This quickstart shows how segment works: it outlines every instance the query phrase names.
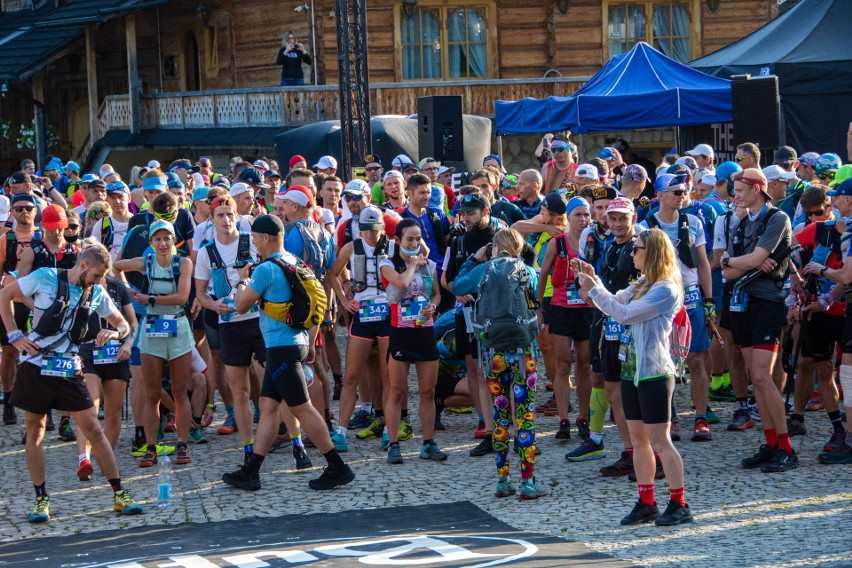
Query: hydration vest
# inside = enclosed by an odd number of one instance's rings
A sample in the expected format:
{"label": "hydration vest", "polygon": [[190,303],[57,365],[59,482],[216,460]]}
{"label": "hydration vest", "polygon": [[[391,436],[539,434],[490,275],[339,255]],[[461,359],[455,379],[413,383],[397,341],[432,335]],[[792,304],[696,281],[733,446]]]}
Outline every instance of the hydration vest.
{"label": "hydration vest", "polygon": [[[227,277],[227,268],[217,248],[215,239],[203,246],[207,252],[210,264],[211,278],[214,293],[212,297],[214,300],[230,296],[232,287]],[[250,233],[239,232],[237,254],[234,268],[241,268],[247,265],[251,261],[250,246]]]}
{"label": "hydration vest", "polygon": [[[352,275],[351,275],[353,292],[362,292],[367,289],[367,256],[363,240],[359,238],[353,241]],[[384,290],[384,288],[379,270],[379,264],[388,257],[387,253],[388,243],[386,236],[382,235],[379,240],[374,249],[374,255],[368,258],[374,259],[374,265],[377,290]]]}
{"label": "hydration vest", "polygon": [[627,288],[631,280],[639,276],[639,271],[635,267],[631,255],[635,239],[635,235],[631,240],[620,245],[613,241],[607,246],[603,254],[603,259],[600,274],[602,281],[609,292],[614,293],[620,290]]}
{"label": "hydration vest", "polygon": [[[688,215],[685,213],[678,213],[678,237],[677,249],[679,257],[682,263],[689,268],[696,268],[698,264],[693,238],[689,226]],[[645,221],[649,228],[660,228],[660,223],[655,214],[651,214],[646,217]]]}
{"label": "hydration vest", "polygon": [[[751,253],[754,249],[760,237],[765,231],[769,221],[775,214],[780,212],[780,210],[771,205],[767,205],[767,209],[757,222],[757,226],[749,242],[746,244],[745,233],[745,228],[748,217],[741,219],[738,225],[732,242],[733,246],[734,256],[741,256]],[[785,282],[787,270],[789,263],[789,256],[784,259],[778,261],[775,269],[770,272],[765,274],[761,274],[758,278],[768,278],[778,282]],[[781,241],[774,251],[770,251],[770,256],[787,245]]]}
{"label": "hydration vest", "polygon": [[69,339],[73,344],[78,344],[84,340],[88,330],[89,320],[92,312],[91,303],[91,287],[83,289],[79,300],[72,312],[68,310],[70,303],[70,294],[67,270],[59,269],[57,273],[57,294],[52,304],[46,309],[42,313],[37,324],[33,327],[33,331],[43,338],[47,338],[60,333],[67,318],[71,317],[71,324],[67,333]]}
{"label": "hydration vest", "polygon": [[76,245],[69,243],[65,243],[64,247],[56,253],[49,251],[43,240],[39,239],[38,241],[34,240],[31,243],[31,248],[34,254],[32,271],[45,267],[64,269],[69,269],[73,267],[79,254],[79,250]]}
{"label": "hydration vest", "polygon": [[[19,242],[13,230],[11,230],[6,233],[6,258],[3,267],[3,272],[11,272],[17,270],[18,260],[17,249]],[[36,242],[41,240],[42,236],[40,231],[35,231],[30,241],[21,244],[32,246]]]}

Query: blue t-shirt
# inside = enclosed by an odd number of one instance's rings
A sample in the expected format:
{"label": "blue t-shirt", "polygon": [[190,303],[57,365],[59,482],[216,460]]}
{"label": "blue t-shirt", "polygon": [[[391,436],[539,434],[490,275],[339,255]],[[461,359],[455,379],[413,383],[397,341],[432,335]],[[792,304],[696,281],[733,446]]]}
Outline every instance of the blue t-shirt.
{"label": "blue t-shirt", "polygon": [[312,221],[306,220],[298,220],[285,233],[284,246],[285,250],[307,263],[308,260],[303,258],[305,244],[302,236],[299,230],[295,228],[295,224],[308,224],[315,231],[319,226],[319,233],[325,241],[321,245],[323,248],[326,259],[326,265],[322,269],[327,270],[332,266],[335,260],[335,255],[331,235],[317,224]]}
{"label": "blue t-shirt", "polygon": [[536,201],[533,205],[529,205],[525,200],[521,199],[515,202],[515,205],[519,207],[524,214],[527,220],[531,219],[540,213],[541,207],[543,201],[540,197],[536,197]]}
{"label": "blue t-shirt", "polygon": [[[266,301],[278,303],[289,302],[292,298],[292,291],[289,283],[281,268],[272,262],[262,262],[254,268],[250,282],[249,287]],[[277,321],[269,316],[261,309],[259,325],[267,348],[300,345],[308,345],[308,331],[297,330],[283,322]],[[296,262],[289,253],[274,253],[270,258],[282,256]]]}
{"label": "blue t-shirt", "polygon": [[[439,249],[437,238],[428,214],[425,209],[423,215],[419,217],[412,213],[410,209],[406,207],[403,212],[403,218],[408,217],[417,221],[420,227],[422,239],[430,250],[429,259],[433,261],[439,266],[443,265],[444,255]],[[449,223],[447,218],[443,211],[429,207],[438,219],[445,235],[449,232]]]}

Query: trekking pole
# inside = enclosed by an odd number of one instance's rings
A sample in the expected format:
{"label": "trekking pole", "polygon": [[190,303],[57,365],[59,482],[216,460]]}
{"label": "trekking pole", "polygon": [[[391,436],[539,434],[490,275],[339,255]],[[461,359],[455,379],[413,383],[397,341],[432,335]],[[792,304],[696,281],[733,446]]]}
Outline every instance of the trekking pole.
{"label": "trekking pole", "polygon": [[[800,354],[803,337],[802,310],[800,304],[798,311],[799,334],[795,342],[792,354],[784,390],[785,398],[785,411],[789,404],[791,394],[795,392],[795,383],[797,376],[798,359]],[[809,305],[811,297],[811,293],[807,292],[805,296],[805,300],[803,305]],[[793,325],[789,331],[789,333],[793,333]]]}

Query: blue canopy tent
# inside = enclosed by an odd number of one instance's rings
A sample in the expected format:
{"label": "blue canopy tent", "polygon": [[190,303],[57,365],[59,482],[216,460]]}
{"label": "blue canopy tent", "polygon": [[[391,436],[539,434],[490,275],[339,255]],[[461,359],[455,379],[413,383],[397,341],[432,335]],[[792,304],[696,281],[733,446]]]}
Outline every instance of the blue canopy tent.
{"label": "blue canopy tent", "polygon": [[526,98],[520,101],[495,101],[497,135],[539,133],[566,130],[576,133],[705,124],[732,121],[730,81],[704,74],[667,57],[642,41],[628,52],[614,57],[571,97]]}

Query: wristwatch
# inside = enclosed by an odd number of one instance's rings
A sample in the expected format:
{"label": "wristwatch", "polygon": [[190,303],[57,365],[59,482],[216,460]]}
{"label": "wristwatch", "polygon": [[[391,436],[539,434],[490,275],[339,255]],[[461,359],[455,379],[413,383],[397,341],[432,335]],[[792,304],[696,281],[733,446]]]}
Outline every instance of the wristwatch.
{"label": "wristwatch", "polygon": [[829,267],[825,266],[823,266],[819,272],[820,276],[824,276],[825,272],[827,271]]}
{"label": "wristwatch", "polygon": [[726,256],[721,259],[720,263],[723,268],[729,268],[729,263],[730,259],[731,258]]}
{"label": "wristwatch", "polygon": [[149,295],[148,302],[149,306],[151,306],[152,307],[156,305],[156,297],[153,295]]}

